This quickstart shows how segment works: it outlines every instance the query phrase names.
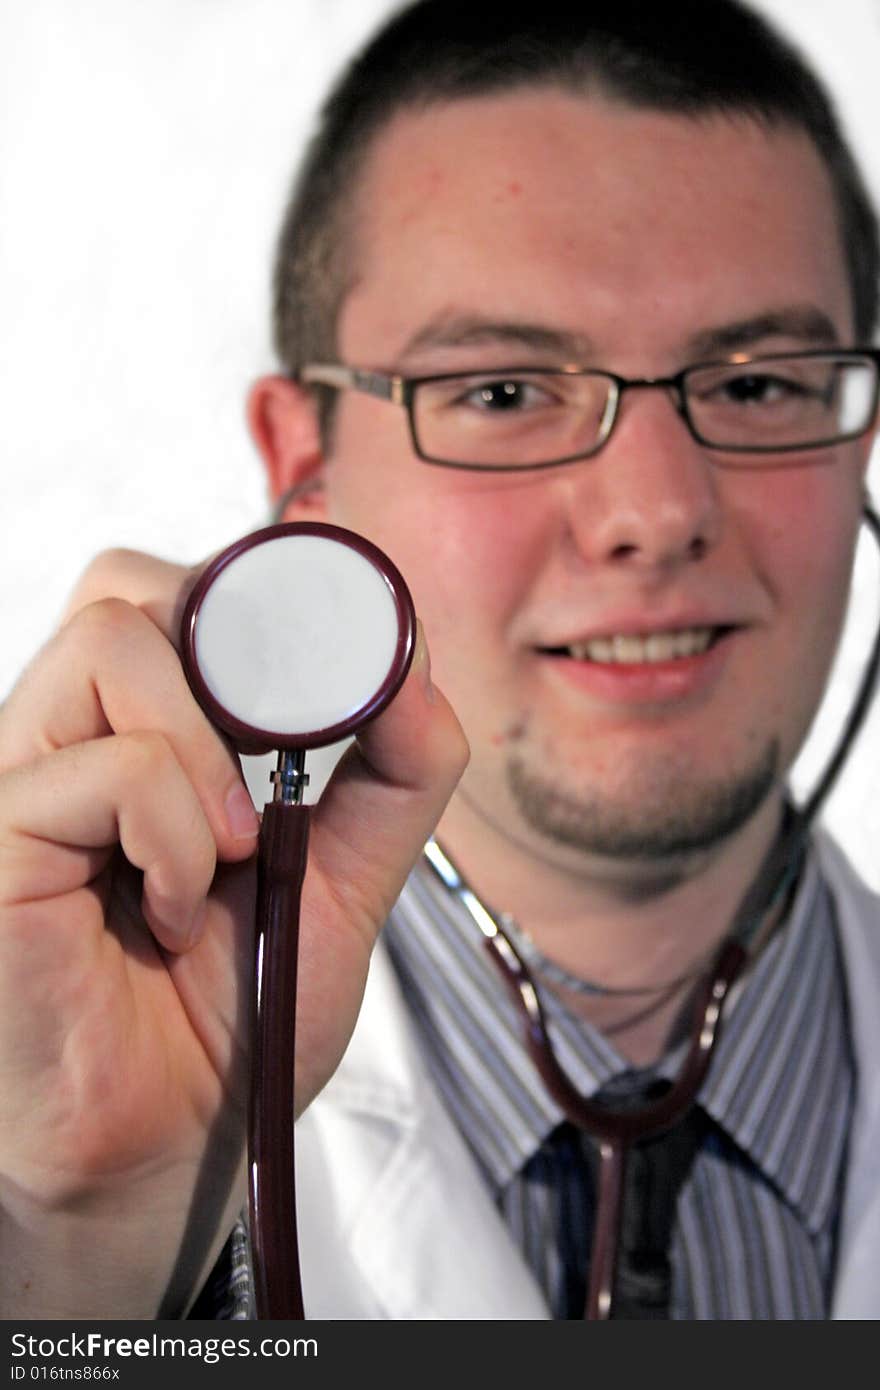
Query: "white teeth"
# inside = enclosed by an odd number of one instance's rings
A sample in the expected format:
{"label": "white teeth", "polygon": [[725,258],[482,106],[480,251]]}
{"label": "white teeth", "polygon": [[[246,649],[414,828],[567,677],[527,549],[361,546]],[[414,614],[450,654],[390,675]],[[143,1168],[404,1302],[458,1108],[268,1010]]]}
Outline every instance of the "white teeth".
{"label": "white teeth", "polygon": [[631,636],[616,636],[612,639],[613,653],[613,660],[618,663],[633,664],[642,659],[645,649],[645,644],[640,638]]}
{"label": "white teeth", "polygon": [[605,663],[640,664],[663,662],[702,653],[708,648],[714,632],[714,628],[692,628],[672,632],[652,633],[646,636],[634,635],[618,635],[570,644],[567,650],[574,659]]}
{"label": "white teeth", "polygon": [[571,654],[577,659],[582,660],[591,659],[595,661],[610,662],[614,659],[614,651],[612,639],[597,638],[589,642],[585,642],[571,645]]}

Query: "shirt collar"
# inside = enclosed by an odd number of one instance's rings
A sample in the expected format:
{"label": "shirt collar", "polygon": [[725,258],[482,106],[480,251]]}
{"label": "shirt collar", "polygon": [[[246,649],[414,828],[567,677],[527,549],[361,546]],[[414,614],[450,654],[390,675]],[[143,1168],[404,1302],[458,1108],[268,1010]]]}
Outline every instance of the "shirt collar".
{"label": "shirt collar", "polygon": [[724,1023],[715,1058],[700,1093],[701,1104],[793,1206],[814,1234],[824,1225],[835,1197],[852,1107],[853,1062],[847,1020],[845,992],[831,893],[821,877],[815,854],[810,853],[786,922],[773,936],[744,981],[743,989]]}

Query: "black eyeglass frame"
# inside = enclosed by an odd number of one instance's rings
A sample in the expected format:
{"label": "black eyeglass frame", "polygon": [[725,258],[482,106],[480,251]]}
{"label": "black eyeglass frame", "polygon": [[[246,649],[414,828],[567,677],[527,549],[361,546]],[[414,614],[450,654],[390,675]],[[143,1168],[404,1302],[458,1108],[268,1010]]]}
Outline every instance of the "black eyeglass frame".
{"label": "black eyeglass frame", "polygon": [[[627,378],[609,371],[568,364],[560,367],[512,366],[411,377],[329,363],[308,363],[294,377],[302,385],[317,385],[336,390],[352,389],[402,406],[406,411],[413,450],[422,461],[439,466],[485,472],[521,472],[554,468],[594,456],[606,444],[619,417],[620,402],[625,391],[635,388],[656,388],[675,392],[677,410],[695,441],[703,447],[725,453],[772,456],[818,450],[859,439],[870,431],[876,419],[880,394],[880,348],[841,348],[828,347],[802,351],[744,356],[691,364],[672,376],[653,378]],[[414,409],[415,392],[423,385],[482,375],[502,378],[522,374],[533,376],[592,376],[606,378],[616,388],[609,393],[595,445],[588,450],[545,462],[522,464],[504,464],[452,461],[425,452],[419,440]],[[858,430],[807,443],[755,446],[714,443],[699,432],[689,410],[686,384],[689,377],[708,370],[768,364],[778,361],[822,359],[827,358],[872,364],[874,374],[873,395],[866,425]]]}

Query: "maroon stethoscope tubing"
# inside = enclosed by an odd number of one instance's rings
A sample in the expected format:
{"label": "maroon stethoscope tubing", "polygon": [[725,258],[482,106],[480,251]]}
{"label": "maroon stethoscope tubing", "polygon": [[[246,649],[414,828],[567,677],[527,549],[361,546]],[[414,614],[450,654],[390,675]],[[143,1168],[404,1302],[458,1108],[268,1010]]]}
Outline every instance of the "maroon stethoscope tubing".
{"label": "maroon stethoscope tubing", "polygon": [[[248,1201],[256,1318],[260,1320],[303,1320],[304,1312],[298,1252],[295,1189],[295,1032],[300,903],[307,862],[310,813],[303,801],[305,752],[349,738],[385,708],[404,682],[414,654],[416,626],[414,604],[401,574],[386,555],[365,538],[342,528],[322,523],[280,523],[243,537],[214,559],[198,579],[187,602],[181,624],[182,659],[189,683],[202,708],[242,753],[261,753],[280,749],[273,801],[264,807],[258,844],[256,920],[250,1037],[252,1061],[248,1111]],[[258,728],[226,709],[200,669],[196,634],[200,610],[211,587],[223,570],[255,546],[294,536],[316,537],[345,545],[371,563],[384,580],[396,614],[396,641],[387,672],[378,688],[370,691],[347,717],[318,729],[292,732]]]}
{"label": "maroon stethoscope tubing", "polygon": [[611,1312],[623,1194],[624,1169],[630,1145],[670,1128],[689,1111],[705,1076],[718,1036],[722,1008],[731,986],[747,961],[747,950],[736,941],[725,942],[695,1001],[689,1050],[677,1077],[665,1094],[633,1111],[619,1112],[582,1096],[571,1083],[555,1057],[538,996],[524,962],[509,938],[498,925],[498,935],[486,938],[483,943],[523,1015],[523,1036],[531,1058],[548,1091],[570,1122],[598,1141],[599,1171],[596,1215],[589,1269],[589,1282],[584,1317],[589,1320],[607,1320]]}
{"label": "maroon stethoscope tubing", "polygon": [[259,839],[254,984],[251,1019],[252,1075],[249,1102],[249,1215],[256,1315],[259,1320],[303,1320],[304,1313],[299,1264],[295,1196],[294,1091],[295,1061],[295,1005],[297,981],[300,896],[306,868],[309,831],[309,808],[305,805],[276,802],[265,805]]}

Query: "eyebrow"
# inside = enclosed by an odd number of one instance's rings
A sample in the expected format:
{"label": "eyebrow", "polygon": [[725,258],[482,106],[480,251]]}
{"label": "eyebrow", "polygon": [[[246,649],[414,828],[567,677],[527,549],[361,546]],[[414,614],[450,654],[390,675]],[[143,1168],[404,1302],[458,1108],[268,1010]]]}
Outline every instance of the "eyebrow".
{"label": "eyebrow", "polygon": [[557,358],[579,361],[595,351],[594,345],[586,335],[525,321],[491,319],[475,315],[445,313],[432,320],[416,332],[406,343],[403,349],[404,356],[424,348],[473,347],[489,344],[510,344],[553,355]]}
{"label": "eyebrow", "polygon": [[822,346],[838,344],[839,338],[835,325],[828,315],[817,307],[810,305],[797,305],[773,310],[750,318],[705,330],[691,337],[687,343],[687,352],[699,360],[750,348],[767,337],[782,336]]}
{"label": "eyebrow", "polygon": [[[596,343],[586,334],[526,321],[498,320],[477,315],[444,312],[428,322],[408,339],[402,351],[403,358],[424,348],[476,347],[488,344],[519,346],[552,356],[556,362],[581,363],[597,356]],[[793,305],[771,310],[748,318],[702,330],[685,341],[685,352],[690,360],[705,360],[749,348],[769,337],[783,336],[818,345],[835,345],[840,341],[834,323],[826,313],[814,305]]]}

